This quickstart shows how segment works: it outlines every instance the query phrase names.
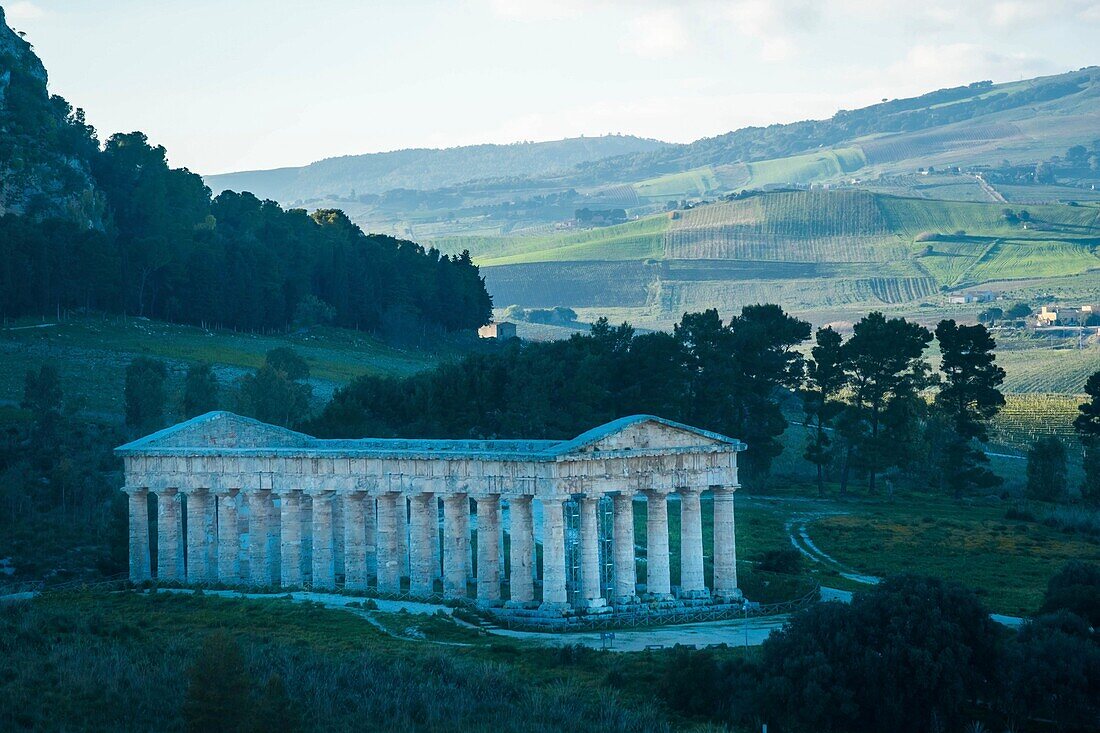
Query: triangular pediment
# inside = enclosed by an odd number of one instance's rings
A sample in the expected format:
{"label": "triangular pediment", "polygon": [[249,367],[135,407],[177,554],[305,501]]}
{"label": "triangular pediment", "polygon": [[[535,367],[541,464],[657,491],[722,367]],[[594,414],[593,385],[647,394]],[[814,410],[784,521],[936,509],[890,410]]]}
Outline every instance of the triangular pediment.
{"label": "triangular pediment", "polygon": [[581,454],[614,451],[656,451],[668,449],[699,448],[714,446],[726,446],[738,451],[743,444],[738,441],[719,434],[677,423],[654,416],[639,415],[619,419],[589,431],[571,441],[556,446],[558,455]]}
{"label": "triangular pediment", "polygon": [[291,448],[304,447],[315,440],[309,436],[228,412],[220,411],[205,414],[139,439],[120,447],[118,452],[136,452],[161,449],[206,449]]}

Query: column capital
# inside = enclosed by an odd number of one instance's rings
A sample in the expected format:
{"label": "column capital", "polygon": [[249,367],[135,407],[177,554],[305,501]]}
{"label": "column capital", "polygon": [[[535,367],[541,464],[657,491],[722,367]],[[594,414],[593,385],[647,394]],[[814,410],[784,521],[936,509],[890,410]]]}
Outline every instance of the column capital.
{"label": "column capital", "polygon": [[203,487],[190,486],[186,487],[181,487],[177,490],[186,496],[194,495],[200,493],[211,493],[211,489],[208,487]]}
{"label": "column capital", "polygon": [[130,496],[146,495],[150,493],[149,487],[125,485],[120,490],[120,491]]}
{"label": "column capital", "polygon": [[694,486],[682,486],[676,488],[676,493],[683,494],[700,494],[706,489],[702,487]]}
{"label": "column capital", "polygon": [[221,497],[234,497],[241,493],[241,489],[237,488],[220,488],[214,490],[215,495]]}
{"label": "column capital", "polygon": [[299,488],[276,487],[271,489],[270,493],[274,496],[281,497],[285,497],[293,495],[303,495],[303,490]]}
{"label": "column capital", "polygon": [[335,496],[336,492],[332,489],[312,488],[303,489],[303,494],[312,498],[331,498]]}
{"label": "column capital", "polygon": [[638,492],[648,497],[654,497],[658,496],[667,498],[671,494],[676,492],[676,489],[672,487],[652,487],[650,488],[643,489]]}
{"label": "column capital", "polygon": [[718,485],[709,487],[715,496],[732,496],[740,486],[739,484],[734,484],[730,485]]}
{"label": "column capital", "polygon": [[174,487],[167,487],[163,488],[158,488],[152,492],[159,497],[162,496],[168,497],[177,495],[181,493],[179,488]]}

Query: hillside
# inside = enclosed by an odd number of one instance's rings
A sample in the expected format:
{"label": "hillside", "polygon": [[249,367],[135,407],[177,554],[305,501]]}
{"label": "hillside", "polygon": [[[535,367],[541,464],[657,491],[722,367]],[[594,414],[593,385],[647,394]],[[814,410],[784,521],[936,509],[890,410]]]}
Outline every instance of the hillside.
{"label": "hillside", "polygon": [[[1046,293],[1078,278],[1096,278],[1100,265],[1100,205],[1029,205],[1029,223],[1007,221],[1003,203],[947,201],[895,196],[856,190],[759,193],[615,226],[526,237],[460,237],[436,241],[442,249],[469,249],[481,267],[496,306],[638,308],[641,322],[666,322],[687,311],[716,306],[725,312],[753,302],[775,302],[825,321],[874,306],[913,309],[946,304],[945,292],[980,287],[1011,292],[1043,280]],[[1095,284],[1078,287],[1087,294]]]}
{"label": "hillside", "polygon": [[[557,159],[542,173],[522,170],[516,163],[546,147],[580,141],[517,146],[480,146],[442,151],[413,151],[332,159],[301,168],[208,177],[211,186],[245,188],[285,201],[316,196],[320,204],[339,206],[367,230],[420,240],[461,235],[527,235],[547,232],[570,220],[577,208],[624,208],[634,217],[661,212],[670,202],[707,200],[747,189],[816,185],[854,185],[897,195],[950,200],[1044,202],[1097,198],[1092,189],[1100,175],[1087,167],[1059,185],[988,187],[972,173],[988,166],[1029,165],[1063,155],[1069,146],[1094,144],[1100,129],[1100,68],[1091,67],[1063,74],[1001,84],[982,82],[838,113],[828,119],[746,128],[681,146],[618,137],[583,139],[586,144],[600,146],[600,151],[568,169]],[[356,184],[349,171],[369,168],[373,182]],[[953,175],[916,175],[928,167],[953,171]],[[625,147],[647,142],[649,148],[613,151],[612,141]]]}
{"label": "hillside", "polygon": [[330,324],[380,335],[393,343],[420,345],[450,332],[474,330],[491,318],[491,302],[476,267],[466,257],[443,257],[412,242],[365,233],[335,207],[308,213],[231,191],[215,198],[195,173],[168,165],[167,151],[139,132],[113,134],[101,145],[95,130],[61,97],[48,95],[46,70],[28,42],[6,25],[0,12],[0,318],[95,311],[143,316],[179,323],[271,332],[297,325]]}
{"label": "hillside", "polygon": [[429,190],[487,178],[538,177],[565,171],[579,164],[616,156],[657,150],[669,146],[665,143],[631,136],[609,135],[593,138],[573,138],[546,142],[499,145],[488,144],[440,149],[411,149],[325,159],[306,166],[231,173],[205,176],[205,182],[216,192],[223,190],[249,191],[261,198],[267,198],[288,204],[300,201],[344,197],[355,200],[358,196],[383,193],[395,189]]}
{"label": "hillside", "polygon": [[48,95],[47,72],[29,44],[6,24],[4,12],[0,6],[0,216],[7,214],[31,217],[35,219],[59,218],[83,227],[102,229],[105,225],[105,202],[92,177],[90,159],[97,150],[80,110],[74,111],[63,98]]}
{"label": "hillside", "polygon": [[913,98],[897,99],[855,110],[840,110],[831,119],[746,128],[686,145],[580,166],[578,173],[591,181],[635,181],[665,173],[691,170],[706,166],[720,166],[783,159],[824,149],[844,150],[864,156],[867,164],[875,165],[951,152],[967,158],[956,163],[993,162],[1016,154],[1034,157],[1040,152],[1065,150],[1068,141],[1081,142],[1093,139],[1100,108],[1100,67],[1089,67],[1075,72],[1001,84],[984,81],[961,87],[939,90]]}
{"label": "hillside", "polygon": [[139,356],[158,358],[168,365],[170,410],[174,412],[183,388],[184,373],[189,366],[202,361],[213,365],[223,392],[223,406],[229,406],[228,395],[236,379],[260,366],[268,350],[287,346],[303,356],[311,368],[311,384],[319,406],[338,388],[358,375],[405,376],[427,368],[450,353],[396,349],[362,333],[332,328],[317,328],[293,334],[261,335],[209,330],[137,318],[108,317],[102,318],[85,317],[44,323],[26,319],[0,329],[0,405],[17,405],[22,397],[25,373],[47,363],[57,367],[67,400],[90,415],[116,422],[122,422],[125,369],[132,359]]}

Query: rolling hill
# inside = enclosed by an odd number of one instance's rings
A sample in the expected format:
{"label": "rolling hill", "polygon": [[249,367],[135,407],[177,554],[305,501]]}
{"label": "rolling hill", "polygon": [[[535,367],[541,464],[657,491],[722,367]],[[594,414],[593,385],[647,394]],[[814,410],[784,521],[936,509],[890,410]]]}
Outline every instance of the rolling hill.
{"label": "rolling hill", "polygon": [[917,308],[944,304],[946,292],[976,288],[1005,290],[1034,281],[1100,277],[1100,205],[1029,205],[1029,222],[1012,222],[1004,217],[1004,203],[931,200],[850,189],[760,193],[637,220],[616,226],[525,237],[455,237],[435,242],[443,251],[469,249],[480,264],[496,306],[616,308],[638,309],[636,321],[666,323],[685,311],[716,307],[726,312],[752,302],[777,302],[797,312],[821,314],[821,321],[839,312],[881,307]]}
{"label": "rolling hill", "polygon": [[268,198],[289,204],[319,198],[344,197],[354,199],[360,195],[378,194],[395,189],[430,190],[485,178],[536,177],[564,171],[578,164],[626,154],[651,151],[666,147],[667,143],[630,136],[609,135],[589,138],[583,137],[544,142],[501,145],[490,144],[440,149],[409,149],[380,153],[344,156],[317,161],[307,166],[240,172],[206,176],[205,181],[215,193],[227,189],[251,192],[261,198]]}
{"label": "rolling hill", "polygon": [[918,169],[1032,163],[1063,154],[1072,145],[1092,143],[1100,134],[1100,67],[1089,67],[1074,72],[1000,84],[986,81],[837,113],[828,119],[746,128],[687,144],[674,145],[623,137],[588,138],[526,145],[478,146],[440,151],[418,150],[331,159],[300,168],[209,176],[211,187],[243,189],[287,203],[339,206],[367,230],[427,241],[460,234],[485,235],[546,234],[580,208],[622,207],[636,217],[663,211],[670,201],[713,199],[737,191],[789,186],[853,184],[898,195],[957,200],[1042,202],[1094,197],[1086,190],[1056,186],[1007,187],[1003,194],[983,187],[975,177],[936,181],[912,178]]}

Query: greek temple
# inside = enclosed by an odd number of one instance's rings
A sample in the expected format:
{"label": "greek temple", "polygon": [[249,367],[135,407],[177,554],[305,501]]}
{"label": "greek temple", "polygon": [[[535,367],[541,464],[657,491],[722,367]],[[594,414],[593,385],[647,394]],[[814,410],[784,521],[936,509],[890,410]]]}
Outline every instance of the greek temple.
{"label": "greek temple", "polygon": [[[741,441],[653,416],[628,416],[603,425],[570,440],[490,440],[322,439],[221,411],[208,413],[117,448],[125,463],[125,491],[129,497],[129,562],[132,581],[355,590],[422,597],[475,598],[478,604],[559,614],[579,610],[601,613],[644,601],[706,603],[739,601],[736,563],[734,497]],[[680,583],[675,589],[670,582],[669,504],[680,509]],[[645,500],[645,585],[638,584],[634,504]],[[713,505],[713,545],[705,548],[700,495],[709,491]],[[705,583],[704,552],[711,555],[712,587]]]}

